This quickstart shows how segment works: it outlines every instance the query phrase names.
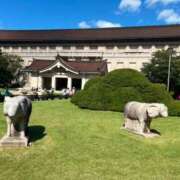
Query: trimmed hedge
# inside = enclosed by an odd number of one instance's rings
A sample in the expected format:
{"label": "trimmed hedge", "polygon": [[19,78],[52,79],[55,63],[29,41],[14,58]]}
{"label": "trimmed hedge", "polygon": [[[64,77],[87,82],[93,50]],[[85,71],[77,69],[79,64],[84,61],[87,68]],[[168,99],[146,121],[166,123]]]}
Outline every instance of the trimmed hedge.
{"label": "trimmed hedge", "polygon": [[171,115],[180,116],[180,103],[176,101],[176,102],[172,99],[171,95],[167,92],[165,86],[161,84],[154,84],[150,82],[143,74],[137,71],[130,69],[122,69],[116,70],[111,72],[103,77],[96,77],[88,81],[85,86],[84,90],[78,92],[72,97],[71,101],[75,104],[82,108],[86,108],[96,110],[100,110],[123,111],[124,106],[127,102],[132,101],[149,102],[147,103],[156,102],[163,103],[167,105],[169,109],[169,114]]}

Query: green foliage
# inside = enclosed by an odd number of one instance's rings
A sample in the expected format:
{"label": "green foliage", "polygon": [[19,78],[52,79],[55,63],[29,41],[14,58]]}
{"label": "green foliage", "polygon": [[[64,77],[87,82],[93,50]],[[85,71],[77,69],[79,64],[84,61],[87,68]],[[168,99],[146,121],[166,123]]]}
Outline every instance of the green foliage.
{"label": "green foliage", "polygon": [[92,81],[88,81],[85,85],[84,89],[88,89],[90,87],[95,84],[98,84],[102,81],[100,80],[104,77],[98,76],[95,77],[90,80]]}
{"label": "green foliage", "polygon": [[171,116],[180,116],[180,102],[178,101],[172,101],[168,104],[169,114]]}
{"label": "green foliage", "polygon": [[[132,101],[149,102],[147,103],[156,102],[163,103],[170,107],[170,111],[175,106],[172,98],[170,94],[166,90],[165,86],[162,84],[154,84],[150,82],[143,74],[134,70],[126,69],[122,69],[120,70],[116,70],[111,72],[107,75],[102,78],[95,78],[89,81],[85,89],[77,93],[71,100],[72,102],[82,108],[87,108],[89,109],[100,110],[123,111],[124,106],[127,102]],[[171,115],[177,115],[180,111],[180,109],[175,108],[171,113]]]}
{"label": "green foliage", "polygon": [[[168,70],[169,57],[170,55],[168,50],[162,50],[154,53],[150,63],[145,64],[143,68],[142,67],[142,72],[146,75],[151,82],[158,83],[162,83],[166,85],[167,84]],[[170,90],[174,92],[175,94],[179,94],[180,92],[180,56],[176,56],[176,54],[177,53],[173,52],[171,63],[171,67],[170,86]]]}
{"label": "green foliage", "polygon": [[21,63],[22,63],[22,59],[19,56],[7,54],[0,51],[0,87],[7,87],[11,85],[13,81],[14,85],[18,81],[20,73],[20,69],[22,68]]}

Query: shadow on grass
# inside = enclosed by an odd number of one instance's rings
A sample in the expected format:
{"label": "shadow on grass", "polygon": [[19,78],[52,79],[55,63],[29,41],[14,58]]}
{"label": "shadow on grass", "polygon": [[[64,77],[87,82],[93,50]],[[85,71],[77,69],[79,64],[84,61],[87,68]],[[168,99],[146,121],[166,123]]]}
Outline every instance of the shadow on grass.
{"label": "shadow on grass", "polygon": [[153,133],[160,135],[162,134],[158,131],[154,129],[149,130]]}
{"label": "shadow on grass", "polygon": [[29,126],[28,128],[28,132],[29,140],[30,142],[34,142],[41,139],[45,136],[46,136],[45,129],[45,127],[40,125],[32,125],[34,126]]}

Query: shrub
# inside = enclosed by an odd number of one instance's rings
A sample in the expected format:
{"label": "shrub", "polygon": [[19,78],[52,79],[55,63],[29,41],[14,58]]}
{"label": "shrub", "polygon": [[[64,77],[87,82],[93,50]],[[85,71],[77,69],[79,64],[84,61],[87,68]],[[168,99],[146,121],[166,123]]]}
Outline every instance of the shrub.
{"label": "shrub", "polygon": [[3,102],[4,100],[4,96],[1,95],[1,92],[0,95],[0,102]]}
{"label": "shrub", "polygon": [[103,77],[97,77],[92,79],[88,81],[83,91],[79,91],[75,96],[72,97],[71,101],[75,104],[82,108],[87,108],[89,109],[100,110],[123,111],[124,106],[127,102],[132,101],[149,102],[147,103],[155,102],[164,103],[169,107],[170,115],[180,115],[180,103],[174,101],[171,96],[166,90],[164,85],[160,84],[154,84],[150,82],[143,74],[137,71],[128,69],[123,69],[117,70],[111,72]]}
{"label": "shrub", "polygon": [[168,103],[168,106],[167,104],[169,111],[169,115],[172,116],[180,116],[180,102],[178,101],[170,101],[172,102]]}
{"label": "shrub", "polygon": [[84,90],[85,90],[92,86],[92,85],[99,84],[101,81],[103,77],[99,76],[97,76],[93,78],[85,84]]}

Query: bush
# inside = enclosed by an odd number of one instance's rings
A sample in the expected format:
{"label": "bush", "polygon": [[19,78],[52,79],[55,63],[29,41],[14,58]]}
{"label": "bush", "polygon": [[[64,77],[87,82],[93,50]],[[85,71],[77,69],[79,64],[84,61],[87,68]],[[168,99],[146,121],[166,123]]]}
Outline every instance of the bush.
{"label": "bush", "polygon": [[101,81],[103,77],[97,76],[93,78],[92,77],[91,81],[88,81],[85,85],[84,90],[85,90],[92,86],[92,85],[99,84]]}
{"label": "bush", "polygon": [[79,91],[75,96],[72,97],[71,101],[75,104],[82,108],[86,108],[96,110],[100,110],[123,111],[125,104],[130,101],[137,101],[150,103],[155,102],[163,103],[167,105],[169,109],[170,115],[180,115],[180,103],[174,101],[171,96],[166,90],[165,86],[161,84],[154,84],[150,82],[143,74],[137,71],[129,69],[123,69],[117,70],[111,72],[103,77],[96,77],[88,81],[83,91]]}
{"label": "bush", "polygon": [[0,102],[3,102],[4,100],[4,96],[1,95],[1,92],[0,95]]}
{"label": "bush", "polygon": [[180,102],[178,101],[172,101],[168,104],[169,114],[171,116],[180,116]]}

